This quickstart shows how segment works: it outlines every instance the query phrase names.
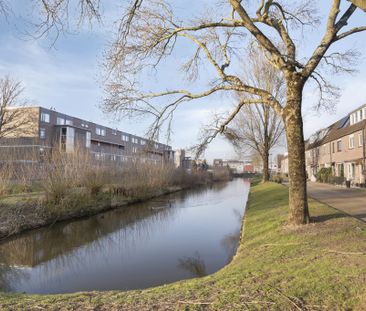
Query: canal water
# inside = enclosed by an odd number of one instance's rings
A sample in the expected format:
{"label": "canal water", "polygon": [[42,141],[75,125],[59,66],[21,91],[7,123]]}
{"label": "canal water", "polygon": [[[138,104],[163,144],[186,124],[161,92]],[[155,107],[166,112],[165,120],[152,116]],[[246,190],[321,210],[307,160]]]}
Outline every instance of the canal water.
{"label": "canal water", "polygon": [[240,229],[250,186],[248,180],[236,179],[230,182],[175,193],[143,203],[111,211],[86,219],[65,223],[56,224],[48,228],[31,231],[0,244],[0,291],[7,291],[33,293],[64,293],[80,291],[141,289],[157,285],[170,283],[178,280],[202,276],[213,273],[227,264],[235,253],[238,245]]}

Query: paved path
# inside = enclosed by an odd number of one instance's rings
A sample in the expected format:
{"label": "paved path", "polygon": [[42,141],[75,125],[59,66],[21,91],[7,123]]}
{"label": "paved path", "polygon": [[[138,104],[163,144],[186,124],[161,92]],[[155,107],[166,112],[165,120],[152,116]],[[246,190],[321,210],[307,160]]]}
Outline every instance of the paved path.
{"label": "paved path", "polygon": [[356,217],[366,222],[366,189],[355,189],[353,188],[349,189],[321,183],[309,182],[308,185],[308,192],[309,196],[325,203],[352,216]]}

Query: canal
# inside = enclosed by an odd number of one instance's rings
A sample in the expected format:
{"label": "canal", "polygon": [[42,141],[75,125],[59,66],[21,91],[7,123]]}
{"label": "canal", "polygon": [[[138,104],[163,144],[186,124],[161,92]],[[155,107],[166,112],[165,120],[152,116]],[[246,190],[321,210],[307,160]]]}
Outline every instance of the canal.
{"label": "canal", "polygon": [[213,273],[229,263],[236,251],[238,245],[240,229],[250,186],[248,181],[241,179],[235,179],[230,182],[178,192],[145,202],[114,210],[86,219],[56,224],[50,227],[28,232],[0,244],[0,291],[35,293],[64,293],[97,290],[117,290],[140,289]]}

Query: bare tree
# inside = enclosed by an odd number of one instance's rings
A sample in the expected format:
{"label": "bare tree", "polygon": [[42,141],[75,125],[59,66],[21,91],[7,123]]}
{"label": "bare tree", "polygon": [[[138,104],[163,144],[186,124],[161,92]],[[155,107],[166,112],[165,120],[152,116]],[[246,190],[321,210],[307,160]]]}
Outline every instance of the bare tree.
{"label": "bare tree", "polygon": [[263,173],[262,182],[266,182],[269,181],[270,175],[269,160],[270,150],[274,148],[279,142],[284,133],[284,128],[281,120],[276,113],[273,112],[270,107],[262,104],[244,106],[232,123],[234,124],[225,130],[225,133],[229,140],[234,146],[238,153],[246,153],[251,151],[255,151],[260,156],[263,167]]}
{"label": "bare tree", "polygon": [[[324,105],[326,101],[325,93],[335,96],[335,92],[319,70],[323,64],[339,72],[353,61],[347,52],[329,52],[329,48],[345,38],[366,30],[366,26],[346,27],[357,7],[351,2],[342,13],[341,4],[347,1],[333,0],[330,6],[323,37],[311,55],[307,57],[299,56],[298,48],[303,43],[302,36],[308,34],[307,27],[314,27],[322,20],[316,13],[316,3],[310,0],[296,1],[290,3],[283,1],[261,0],[256,8],[243,1],[237,0],[220,1],[221,6],[210,11],[214,15],[205,14],[200,18],[181,20],[165,0],[146,0],[135,13],[132,21],[123,20],[118,35],[109,52],[106,63],[111,79],[107,87],[110,96],[104,103],[105,111],[120,115],[147,114],[155,118],[151,129],[152,133],[157,133],[164,122],[170,122],[175,110],[185,101],[201,98],[220,92],[228,92],[250,94],[252,98],[239,103],[219,128],[222,133],[244,105],[255,103],[268,105],[283,119],[288,144],[289,158],[289,191],[290,223],[297,225],[309,222],[307,199],[302,109],[303,90],[306,83],[311,79],[320,87],[320,105]],[[140,74],[148,68],[156,70],[161,62],[174,55],[178,40],[188,40],[195,49],[192,57],[183,67],[185,75],[193,79],[198,76],[203,65],[210,64],[217,74],[216,79],[208,81],[206,89],[196,93],[197,87],[192,90],[180,88],[154,92],[144,92],[139,83]],[[256,43],[269,63],[284,76],[286,87],[286,102],[282,105],[276,97],[265,89],[253,85],[239,76],[235,71],[238,59],[243,61],[246,56],[243,51],[252,41]],[[123,31],[128,26],[130,32]]]}
{"label": "bare tree", "polygon": [[250,159],[252,163],[254,169],[257,173],[257,170],[262,168],[262,160],[260,156],[257,152],[253,151],[250,155]]}
{"label": "bare tree", "polygon": [[[284,133],[284,126],[281,118],[270,106],[263,104],[255,104],[251,105],[244,105],[234,119],[231,124],[226,127],[224,134],[239,153],[254,152],[260,156],[263,166],[263,175],[262,182],[268,182],[270,177],[269,160],[270,150],[280,143]],[[245,70],[245,80],[250,82],[254,86],[265,90],[273,95],[282,106],[285,101],[285,85],[283,77],[280,72],[270,65],[259,52],[258,50],[253,50],[249,55],[250,57],[246,63]],[[243,102],[254,97],[249,94],[238,93],[239,101]],[[212,133],[207,134],[212,136]]]}
{"label": "bare tree", "polygon": [[10,78],[7,76],[0,79],[0,139],[6,137],[16,137],[21,134],[23,135],[27,134],[27,132],[32,130],[29,125],[33,121],[31,117],[22,110],[17,108],[23,107],[26,105],[26,101],[22,98],[22,94],[24,90],[20,82]]}
{"label": "bare tree", "polygon": [[[32,5],[33,11],[31,15],[33,20],[30,23],[32,30],[26,31],[29,35],[38,39],[50,35],[55,44],[60,35],[70,32],[70,23],[78,28],[87,23],[91,27],[96,23],[100,24],[102,21],[102,13],[101,0],[35,0]],[[136,11],[140,8],[143,0],[126,0],[121,2],[127,5],[125,15],[121,19],[121,26],[118,30],[127,34],[129,33],[129,26],[132,22]],[[13,11],[13,7],[11,1],[7,0],[0,0],[0,16],[8,17]],[[110,1],[104,1],[106,4]]]}

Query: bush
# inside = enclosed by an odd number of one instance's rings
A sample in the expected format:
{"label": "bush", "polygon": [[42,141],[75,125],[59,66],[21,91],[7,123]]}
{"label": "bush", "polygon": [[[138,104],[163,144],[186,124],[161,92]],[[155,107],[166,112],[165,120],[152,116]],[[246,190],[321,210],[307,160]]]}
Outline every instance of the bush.
{"label": "bush", "polygon": [[320,171],[317,172],[316,177],[317,181],[319,182],[326,183],[330,183],[330,180],[332,176],[332,168],[321,168]]}
{"label": "bush", "polygon": [[[45,193],[45,205],[49,208],[53,206],[74,205],[70,203],[75,197],[79,200],[80,196],[96,202],[113,197],[119,200],[124,198],[133,199],[143,199],[175,187],[189,187],[206,184],[212,181],[221,181],[231,179],[229,170],[225,168],[212,174],[204,170],[193,170],[189,172],[185,170],[177,169],[172,165],[155,164],[144,160],[135,159],[127,162],[111,161],[97,161],[92,158],[89,152],[85,152],[85,148],[75,148],[74,152],[69,154],[54,150],[41,165],[36,165],[20,167],[16,167],[12,164],[0,166],[0,195],[12,192],[29,192],[37,188]],[[36,175],[36,179],[31,177]]]}
{"label": "bush", "polygon": [[282,184],[283,180],[283,177],[279,175],[275,175],[271,177],[271,181],[274,182],[281,184]]}
{"label": "bush", "polygon": [[225,167],[217,167],[219,168],[214,168],[212,171],[212,177],[213,181],[228,181],[232,179],[232,174],[229,168]]}

